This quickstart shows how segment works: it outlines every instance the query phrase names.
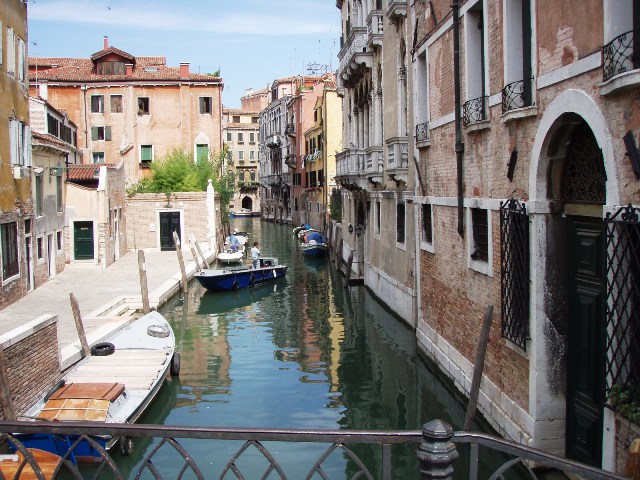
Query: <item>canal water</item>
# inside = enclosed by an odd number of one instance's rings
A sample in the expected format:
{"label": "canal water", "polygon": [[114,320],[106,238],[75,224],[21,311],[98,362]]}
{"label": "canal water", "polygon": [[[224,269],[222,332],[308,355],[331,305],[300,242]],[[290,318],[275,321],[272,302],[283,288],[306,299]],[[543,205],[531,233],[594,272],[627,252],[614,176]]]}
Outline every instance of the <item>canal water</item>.
{"label": "canal water", "polygon": [[[448,381],[444,381],[433,364],[418,356],[414,333],[370,295],[366,288],[358,286],[345,287],[344,280],[328,259],[311,259],[303,257],[290,227],[254,219],[233,219],[232,227],[250,233],[250,242],[259,241],[262,254],[276,257],[289,268],[286,277],[273,284],[229,293],[209,293],[193,282],[188,294],[169,303],[162,310],[174,327],[181,364],[180,376],[167,382],[141,422],[170,425],[314,429],[417,430],[427,421],[440,418],[461,430],[466,404]],[[290,479],[303,478],[328,445],[267,443],[269,449]],[[207,442],[186,440],[181,441],[208,478],[218,478],[228,462],[241,446],[242,442]],[[414,447],[394,447],[394,479],[419,479]],[[355,465],[338,451],[323,464],[324,472],[332,479],[350,478],[356,472]],[[253,448],[247,450],[239,463],[246,478],[260,478],[266,466],[257,450]],[[376,447],[356,446],[352,448],[379,479],[380,450]],[[124,470],[133,472],[156,442],[137,445],[133,456],[119,459]],[[153,456],[154,463],[163,473],[176,471],[183,465],[169,452]],[[229,472],[225,478],[237,478]]]}

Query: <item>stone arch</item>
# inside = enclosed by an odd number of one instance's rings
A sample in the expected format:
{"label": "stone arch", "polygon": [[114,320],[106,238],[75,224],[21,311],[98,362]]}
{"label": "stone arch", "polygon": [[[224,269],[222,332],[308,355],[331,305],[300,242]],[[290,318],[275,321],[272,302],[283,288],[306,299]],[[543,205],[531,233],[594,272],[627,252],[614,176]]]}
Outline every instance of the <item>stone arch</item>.
{"label": "stone arch", "polygon": [[576,89],[569,89],[557,96],[547,107],[538,127],[532,150],[529,183],[529,201],[545,201],[554,197],[553,193],[549,191],[548,174],[557,175],[557,165],[552,165],[553,160],[562,158],[566,151],[567,143],[570,136],[570,128],[575,119],[575,115],[581,117],[589,126],[602,152],[607,179],[606,188],[606,205],[618,205],[620,196],[618,179],[613,146],[609,129],[599,108],[592,98],[584,92]]}

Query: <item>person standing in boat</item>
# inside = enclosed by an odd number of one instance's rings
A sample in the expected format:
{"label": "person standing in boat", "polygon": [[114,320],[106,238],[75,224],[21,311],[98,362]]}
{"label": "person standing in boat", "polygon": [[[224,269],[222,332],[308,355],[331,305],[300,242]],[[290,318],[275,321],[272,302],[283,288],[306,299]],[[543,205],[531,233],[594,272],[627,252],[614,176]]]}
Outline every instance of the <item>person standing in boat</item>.
{"label": "person standing in boat", "polygon": [[253,269],[258,269],[259,267],[259,257],[260,255],[259,244],[258,242],[254,242],[253,246],[251,249],[252,261],[252,265]]}
{"label": "person standing in boat", "polygon": [[229,238],[230,249],[232,252],[236,252],[239,250],[240,246],[240,242],[237,236],[238,231],[235,228]]}

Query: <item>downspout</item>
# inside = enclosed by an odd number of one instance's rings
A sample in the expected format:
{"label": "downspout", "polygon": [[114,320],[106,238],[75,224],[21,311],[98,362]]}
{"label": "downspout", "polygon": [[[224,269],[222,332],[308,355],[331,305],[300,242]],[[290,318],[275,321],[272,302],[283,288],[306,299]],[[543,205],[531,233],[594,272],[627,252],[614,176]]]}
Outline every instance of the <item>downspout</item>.
{"label": "downspout", "polygon": [[89,149],[88,131],[87,128],[88,124],[87,103],[86,94],[87,96],[87,85],[85,81],[83,88],[81,87],[83,91],[83,108],[84,112],[85,136],[85,149]]}
{"label": "downspout", "polygon": [[454,0],[452,7],[453,18],[454,54],[454,84],[455,100],[454,104],[455,124],[455,146],[457,170],[457,184],[458,202],[457,206],[458,216],[458,225],[457,229],[460,236],[464,238],[464,223],[463,178],[463,163],[464,143],[462,142],[461,121],[460,75],[460,41],[459,18],[459,0]]}

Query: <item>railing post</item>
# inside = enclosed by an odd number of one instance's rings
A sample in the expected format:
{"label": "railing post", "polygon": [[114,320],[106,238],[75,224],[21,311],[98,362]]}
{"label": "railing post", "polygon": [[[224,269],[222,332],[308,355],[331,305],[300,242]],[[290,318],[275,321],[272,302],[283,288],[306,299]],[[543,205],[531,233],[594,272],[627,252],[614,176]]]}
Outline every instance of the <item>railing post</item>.
{"label": "railing post", "polygon": [[454,471],[452,462],[457,459],[459,455],[454,444],[450,441],[453,436],[453,429],[449,424],[441,420],[434,420],[422,426],[423,439],[417,448],[416,455],[420,465],[421,480],[437,479],[450,480]]}

